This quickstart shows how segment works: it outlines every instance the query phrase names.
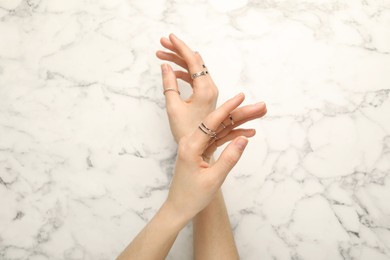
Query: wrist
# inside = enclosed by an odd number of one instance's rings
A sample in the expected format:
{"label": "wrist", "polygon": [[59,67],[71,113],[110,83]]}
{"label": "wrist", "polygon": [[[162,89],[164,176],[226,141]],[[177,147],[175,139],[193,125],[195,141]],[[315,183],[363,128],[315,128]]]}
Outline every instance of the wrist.
{"label": "wrist", "polygon": [[161,214],[165,216],[165,218],[169,219],[175,229],[180,230],[186,226],[186,225],[192,218],[193,217],[188,214],[187,214],[173,205],[170,201],[166,200],[163,204],[160,209]]}

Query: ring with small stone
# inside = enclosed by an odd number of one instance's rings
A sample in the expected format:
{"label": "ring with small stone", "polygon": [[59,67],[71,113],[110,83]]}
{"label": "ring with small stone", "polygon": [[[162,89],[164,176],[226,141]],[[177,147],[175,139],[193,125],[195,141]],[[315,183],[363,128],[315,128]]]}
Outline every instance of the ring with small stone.
{"label": "ring with small stone", "polygon": [[193,74],[191,74],[191,78],[194,79],[201,76],[205,76],[209,73],[208,72],[207,70],[204,70]]}
{"label": "ring with small stone", "polygon": [[231,125],[234,125],[234,121],[232,115],[233,114],[229,114],[229,118],[231,122]]}

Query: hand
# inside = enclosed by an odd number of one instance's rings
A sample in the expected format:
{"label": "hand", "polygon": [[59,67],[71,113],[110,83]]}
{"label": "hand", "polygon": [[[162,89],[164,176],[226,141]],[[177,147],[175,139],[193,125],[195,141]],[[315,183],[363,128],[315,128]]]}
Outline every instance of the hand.
{"label": "hand", "polygon": [[[171,34],[169,38],[161,38],[161,45],[173,52],[169,52],[159,51],[155,54],[161,59],[173,62],[186,70],[186,72],[182,71],[173,71],[171,66],[167,64],[162,64],[162,73],[164,90],[170,88],[178,90],[177,78],[181,79],[190,84],[193,90],[193,94],[186,100],[182,100],[177,92],[171,91],[166,92],[167,111],[171,130],[176,142],[179,142],[180,138],[188,134],[199,125],[202,119],[215,109],[218,95],[218,89],[209,74],[198,77],[192,80],[190,74],[205,70],[203,60],[199,53],[193,52],[182,40],[178,39],[175,35]],[[257,103],[259,104],[242,107],[232,112],[232,116],[234,119],[236,127],[248,121],[261,117],[266,114],[266,107],[264,103]],[[211,143],[209,149],[203,154],[207,157],[210,158],[217,147],[230,140],[219,137],[221,139]],[[233,131],[235,135],[229,135],[229,139],[240,135],[248,137],[254,136],[255,132],[253,129],[246,130],[238,129]],[[225,121],[224,125],[228,126],[224,134],[233,128],[230,121]],[[220,125],[219,130],[222,130]]]}
{"label": "hand", "polygon": [[178,90],[178,84],[177,79],[180,79],[190,84],[193,90],[193,94],[186,100],[181,99],[177,92],[169,91],[165,93],[166,99],[168,116],[171,129],[176,142],[179,142],[180,138],[190,133],[195,127],[199,125],[200,121],[215,109],[218,95],[218,89],[209,74],[192,79],[191,74],[208,70],[203,66],[204,63],[200,54],[191,50],[182,40],[178,39],[175,35],[171,34],[169,38],[162,38],[161,41],[162,46],[172,51],[172,52],[159,51],[156,53],[157,57],[163,60],[171,61],[185,69],[187,71],[174,71],[170,65],[166,64],[161,65],[164,90],[171,88]]}
{"label": "hand", "polygon": [[[179,143],[178,156],[175,170],[166,204],[187,221],[193,217],[205,207],[213,198],[225,179],[227,175],[237,162],[246,147],[248,140],[244,136],[235,137],[236,133],[232,131],[232,125],[230,129],[216,130],[217,134],[223,136],[220,140],[229,140],[234,139],[225,149],[217,161],[211,167],[204,159],[204,153],[210,146],[210,136],[197,128],[192,133],[181,138]],[[203,123],[210,129],[219,129],[222,122],[230,121],[229,116],[243,101],[245,97],[242,93],[226,102],[219,108],[207,116]]]}

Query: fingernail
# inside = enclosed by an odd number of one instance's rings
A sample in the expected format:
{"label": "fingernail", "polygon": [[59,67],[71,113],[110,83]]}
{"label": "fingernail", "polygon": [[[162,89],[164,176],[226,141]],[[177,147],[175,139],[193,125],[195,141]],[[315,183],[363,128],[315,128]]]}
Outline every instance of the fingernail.
{"label": "fingernail", "polygon": [[235,145],[237,146],[239,150],[243,151],[247,145],[248,143],[248,139],[245,137],[241,137],[239,138],[235,141]]}
{"label": "fingernail", "polygon": [[161,67],[162,73],[164,74],[168,72],[169,70],[169,66],[166,64],[162,64]]}
{"label": "fingernail", "polygon": [[254,105],[254,106],[259,107],[264,107],[265,105],[265,103],[263,102],[259,102],[255,104]]}
{"label": "fingernail", "polygon": [[242,92],[238,94],[233,98],[237,98],[244,95]]}

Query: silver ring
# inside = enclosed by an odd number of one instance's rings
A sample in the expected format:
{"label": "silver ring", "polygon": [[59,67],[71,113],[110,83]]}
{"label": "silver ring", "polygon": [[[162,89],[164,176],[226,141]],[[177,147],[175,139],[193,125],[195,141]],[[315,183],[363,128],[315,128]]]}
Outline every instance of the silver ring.
{"label": "silver ring", "polygon": [[229,118],[231,122],[231,125],[234,125],[234,121],[232,115],[233,114],[229,114]]}
{"label": "silver ring", "polygon": [[210,129],[206,126],[204,125],[206,124],[202,123],[199,125],[199,129],[204,133],[208,135],[212,138],[215,138],[217,134],[216,132]]}
{"label": "silver ring", "polygon": [[208,73],[208,71],[206,70],[198,72],[197,73],[191,74],[191,78],[194,79],[201,76],[206,76]]}
{"label": "silver ring", "polygon": [[176,90],[178,89],[171,88],[167,88],[169,89],[165,89],[163,92],[164,96],[166,93],[166,92],[171,91],[177,92],[180,96],[180,91]]}
{"label": "silver ring", "polygon": [[221,125],[223,128],[224,129],[227,127],[225,125],[222,121]]}

